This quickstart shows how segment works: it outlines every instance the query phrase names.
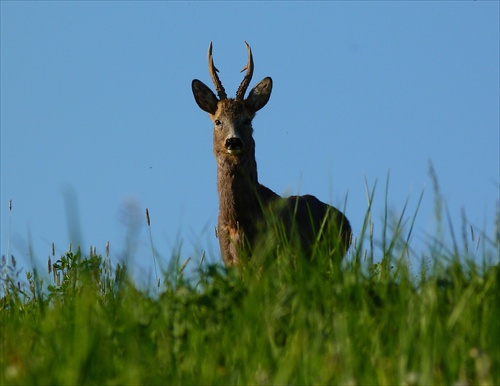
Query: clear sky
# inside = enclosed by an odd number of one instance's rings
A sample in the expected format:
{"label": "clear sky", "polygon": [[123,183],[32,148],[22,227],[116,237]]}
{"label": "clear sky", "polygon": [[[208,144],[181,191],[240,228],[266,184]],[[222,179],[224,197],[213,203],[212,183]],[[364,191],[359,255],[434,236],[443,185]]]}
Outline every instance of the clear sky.
{"label": "clear sky", "polygon": [[492,236],[499,190],[499,1],[389,2],[1,2],[1,249],[30,265],[29,248],[36,263],[43,267],[54,241],[58,255],[65,252],[70,242],[96,246],[100,254],[109,240],[114,263],[130,250],[145,278],[151,276],[151,249],[144,211],[150,209],[152,239],[163,267],[180,243],[182,259],[192,256],[196,261],[204,250],[211,262],[220,259],[213,228],[217,220],[216,167],[212,151],[212,125],[207,115],[197,107],[191,92],[191,80],[197,78],[211,86],[206,57],[209,41],[213,41],[215,63],[228,93],[233,96],[243,76],[239,72],[246,62],[245,40],[252,46],[255,62],[254,85],[267,75],[275,81],[270,102],[253,120],[260,182],[281,194],[313,194],[325,202],[345,208],[356,234],[360,231],[367,206],[365,179],[371,189],[378,180],[373,210],[376,236],[380,238],[386,179],[389,172],[389,209],[398,216],[408,199],[407,218],[414,212],[422,190],[423,200],[412,237],[414,246],[425,245],[436,230],[432,181],[429,175],[429,160],[434,164],[444,199],[456,229],[460,232],[462,208],[472,226]]}

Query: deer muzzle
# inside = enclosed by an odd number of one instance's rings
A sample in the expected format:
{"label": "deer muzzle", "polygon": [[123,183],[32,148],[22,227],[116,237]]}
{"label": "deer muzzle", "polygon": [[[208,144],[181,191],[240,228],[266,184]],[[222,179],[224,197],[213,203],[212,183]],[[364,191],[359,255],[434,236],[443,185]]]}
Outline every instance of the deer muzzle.
{"label": "deer muzzle", "polygon": [[225,147],[228,153],[233,154],[231,155],[236,155],[240,154],[243,148],[243,144],[242,140],[238,137],[228,137],[225,142]]}

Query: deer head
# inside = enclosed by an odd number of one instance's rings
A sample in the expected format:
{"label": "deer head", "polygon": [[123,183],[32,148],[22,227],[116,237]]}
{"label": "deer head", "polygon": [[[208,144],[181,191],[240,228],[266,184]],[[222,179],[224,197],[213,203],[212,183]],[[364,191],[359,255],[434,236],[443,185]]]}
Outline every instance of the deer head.
{"label": "deer head", "polygon": [[253,88],[246,99],[244,97],[253,75],[253,59],[250,46],[245,42],[248,55],[248,61],[242,72],[246,70],[246,74],[237,91],[234,99],[228,98],[217,73],[218,71],[214,64],[212,56],[212,43],[210,43],[208,54],[208,63],[209,71],[217,93],[218,98],[211,89],[202,82],[196,79],[192,83],[192,89],[196,102],[200,108],[208,113],[214,124],[214,153],[218,160],[222,158],[234,165],[242,163],[246,159],[254,159],[254,143],[252,135],[252,121],[257,111],[264,107],[269,100],[272,88],[272,81],[270,77],[265,78]]}

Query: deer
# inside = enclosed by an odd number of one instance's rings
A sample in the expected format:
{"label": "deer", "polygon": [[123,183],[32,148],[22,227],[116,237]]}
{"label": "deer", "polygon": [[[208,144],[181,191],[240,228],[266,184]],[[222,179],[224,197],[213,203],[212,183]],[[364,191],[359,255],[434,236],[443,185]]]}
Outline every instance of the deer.
{"label": "deer", "polygon": [[219,202],[219,212],[216,233],[219,242],[222,259],[226,267],[239,266],[252,257],[252,252],[258,246],[259,237],[269,234],[271,225],[266,220],[266,213],[272,212],[273,216],[278,219],[288,238],[298,239],[298,244],[305,253],[310,253],[315,242],[328,234],[324,231],[329,227],[335,229],[335,245],[338,249],[337,256],[343,257],[351,243],[352,234],[350,224],[346,216],[339,210],[310,195],[282,197],[260,183],[258,179],[252,123],[256,113],[268,103],[272,88],[272,79],[268,76],[254,86],[245,99],[245,94],[253,76],[254,65],[251,47],[245,42],[248,58],[247,64],[240,72],[246,72],[234,98],[228,98],[213,61],[212,50],[212,42],[210,42],[208,53],[208,70],[218,96],[206,85],[198,79],[192,80],[192,91],[196,102],[200,109],[208,113],[213,123],[213,149],[217,166],[217,186]]}

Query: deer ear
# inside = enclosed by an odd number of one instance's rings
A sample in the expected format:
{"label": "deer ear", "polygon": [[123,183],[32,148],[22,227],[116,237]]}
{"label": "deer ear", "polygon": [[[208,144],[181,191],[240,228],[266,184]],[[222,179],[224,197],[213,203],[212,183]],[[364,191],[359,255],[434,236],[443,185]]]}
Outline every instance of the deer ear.
{"label": "deer ear", "polygon": [[219,101],[211,89],[202,82],[196,79],[192,81],[192,89],[195,100],[199,107],[210,114],[214,114],[217,109],[217,105]]}
{"label": "deer ear", "polygon": [[272,88],[272,80],[270,77],[266,77],[253,88],[250,93],[248,97],[245,101],[246,107],[254,112],[256,112],[265,106],[269,100],[271,94]]}

